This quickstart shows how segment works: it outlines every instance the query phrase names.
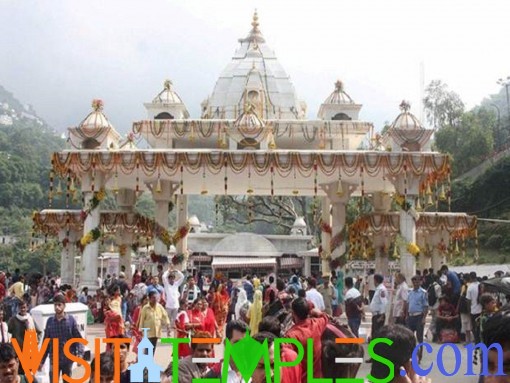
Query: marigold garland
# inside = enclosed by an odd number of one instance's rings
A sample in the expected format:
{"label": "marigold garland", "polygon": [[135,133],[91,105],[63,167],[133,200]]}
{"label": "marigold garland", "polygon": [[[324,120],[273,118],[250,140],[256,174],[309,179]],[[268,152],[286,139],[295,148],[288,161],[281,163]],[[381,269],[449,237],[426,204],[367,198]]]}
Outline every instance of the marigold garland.
{"label": "marigold garland", "polygon": [[419,255],[420,251],[420,249],[416,243],[408,243],[407,246],[407,250],[411,255],[415,256]]}
{"label": "marigold garland", "polygon": [[83,252],[86,246],[98,240],[101,236],[101,230],[97,227],[96,227],[80,238],[81,239],[76,242],[76,244],[82,253]]}
{"label": "marigold garland", "polygon": [[87,208],[81,211],[81,217],[83,221],[84,221],[91,212],[95,209],[96,209],[100,202],[104,200],[106,197],[106,192],[104,188],[102,188],[98,191],[93,193],[93,197],[92,198],[89,202]]}

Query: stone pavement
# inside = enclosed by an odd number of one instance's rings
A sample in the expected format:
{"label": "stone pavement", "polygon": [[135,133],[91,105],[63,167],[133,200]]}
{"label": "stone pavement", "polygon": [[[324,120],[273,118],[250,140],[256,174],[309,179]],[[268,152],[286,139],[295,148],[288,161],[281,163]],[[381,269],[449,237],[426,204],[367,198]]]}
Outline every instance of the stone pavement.
{"label": "stone pavement", "polygon": [[[451,348],[446,348],[442,355],[439,352],[440,344],[431,343],[434,352],[428,354],[424,352],[421,368],[428,368],[433,363],[431,374],[429,375],[433,383],[477,383],[479,378],[475,376],[468,377],[464,376],[467,370],[467,354],[462,345],[458,344],[462,354],[460,367],[454,377],[447,377],[442,375],[437,366],[438,360],[444,365],[444,369],[449,372],[453,372],[456,364],[456,358]],[[167,345],[159,344],[156,351],[155,358],[156,362],[162,367],[166,367],[171,359],[171,346]],[[92,347],[95,338],[104,337],[104,325],[96,325],[88,326],[87,337],[89,344]],[[370,364],[363,363],[358,374],[358,378],[367,376],[370,370]],[[365,320],[361,325],[367,334],[370,330],[371,316],[368,312]],[[76,368],[73,372],[73,377],[81,377],[83,374],[83,368]],[[223,346],[215,346],[215,355],[221,357],[223,353]],[[365,344],[365,359],[368,359],[368,352]],[[101,352],[105,350],[105,345],[101,344]],[[133,353],[129,358],[134,359],[135,355]],[[472,370],[477,371],[476,365]],[[427,326],[430,319],[429,317],[427,321]]]}

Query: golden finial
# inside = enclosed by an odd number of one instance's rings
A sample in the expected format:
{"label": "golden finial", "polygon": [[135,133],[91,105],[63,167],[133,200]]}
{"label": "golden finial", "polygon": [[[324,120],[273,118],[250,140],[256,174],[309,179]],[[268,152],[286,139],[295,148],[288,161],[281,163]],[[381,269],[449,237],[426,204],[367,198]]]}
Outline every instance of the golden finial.
{"label": "golden finial", "polygon": [[343,82],[341,80],[337,80],[335,83],[335,87],[336,91],[342,92],[343,90]]}
{"label": "golden finial", "polygon": [[170,90],[172,83],[172,81],[168,79],[164,81],[164,89],[166,90]]}
{"label": "golden finial", "polygon": [[410,103],[408,101],[404,100],[403,100],[400,105],[401,106],[399,106],[403,113],[404,112],[408,112],[410,109]]}
{"label": "golden finial", "polygon": [[257,9],[255,9],[253,17],[252,22],[251,24],[254,30],[258,30],[259,23],[258,20],[258,16]]}
{"label": "golden finial", "polygon": [[102,110],[104,105],[102,100],[98,99],[94,99],[92,102],[92,106],[93,110],[97,112]]}

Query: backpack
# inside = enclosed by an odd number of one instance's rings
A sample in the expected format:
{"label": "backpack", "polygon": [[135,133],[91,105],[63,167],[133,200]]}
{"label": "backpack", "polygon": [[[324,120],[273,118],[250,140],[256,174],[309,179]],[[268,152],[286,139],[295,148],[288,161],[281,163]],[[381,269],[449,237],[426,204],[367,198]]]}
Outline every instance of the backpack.
{"label": "backpack", "polygon": [[436,282],[433,282],[429,287],[427,290],[428,302],[429,307],[433,307],[436,303],[438,299],[435,289]]}

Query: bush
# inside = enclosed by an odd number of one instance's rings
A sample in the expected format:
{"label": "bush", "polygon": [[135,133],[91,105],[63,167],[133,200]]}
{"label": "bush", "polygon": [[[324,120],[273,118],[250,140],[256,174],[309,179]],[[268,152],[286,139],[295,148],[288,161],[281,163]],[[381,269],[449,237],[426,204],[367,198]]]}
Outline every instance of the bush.
{"label": "bush", "polygon": [[503,239],[502,235],[498,234],[493,234],[495,235],[490,236],[488,240],[487,241],[486,246],[489,248],[495,249],[499,249],[501,247],[503,240]]}

